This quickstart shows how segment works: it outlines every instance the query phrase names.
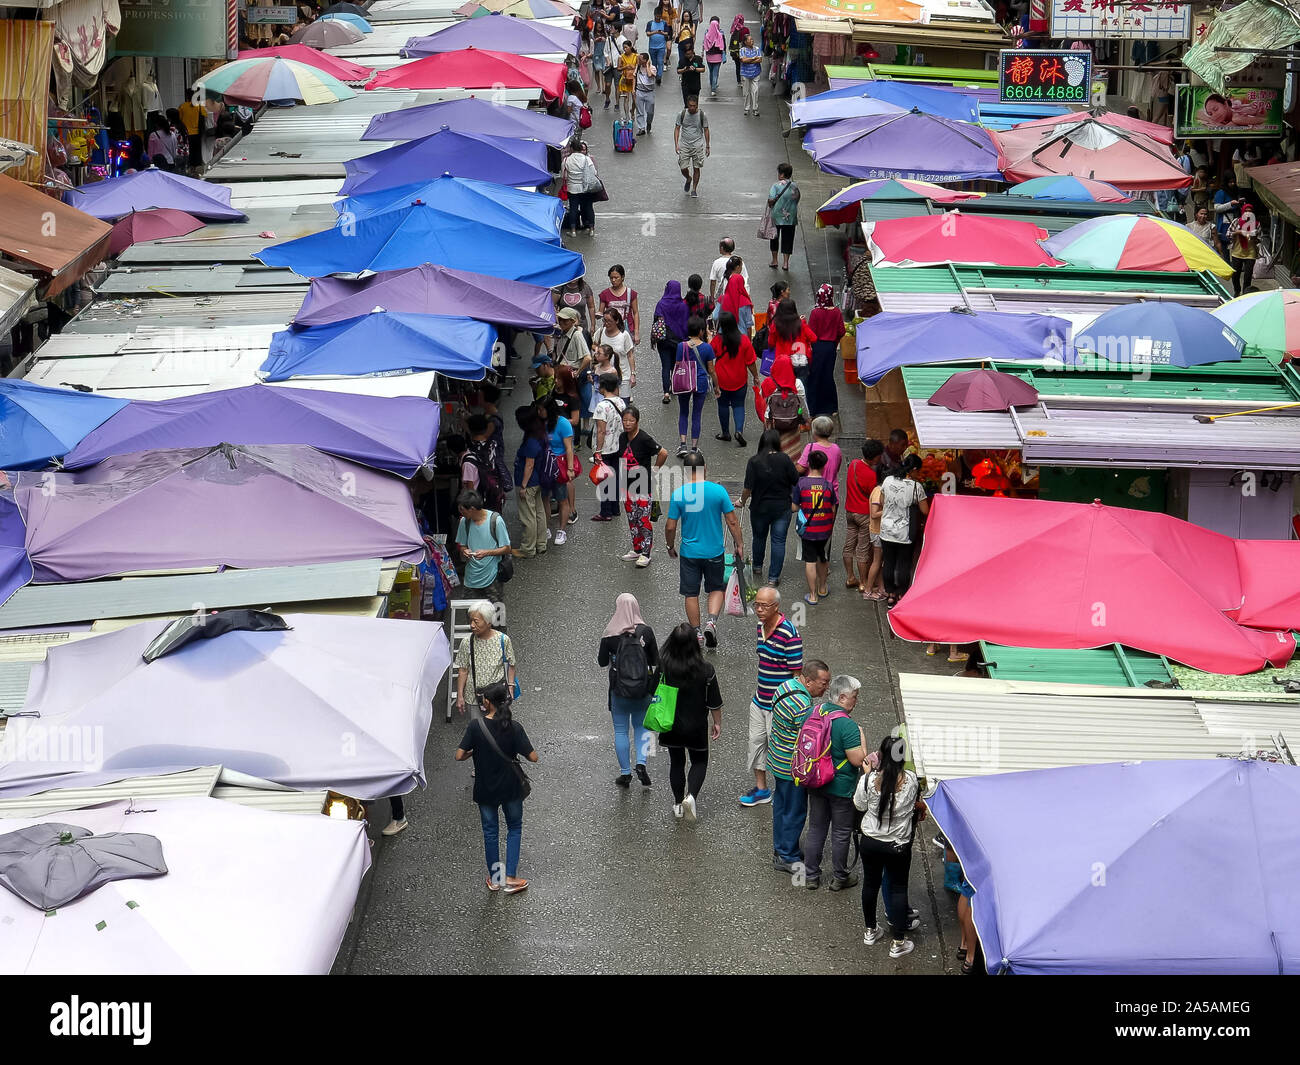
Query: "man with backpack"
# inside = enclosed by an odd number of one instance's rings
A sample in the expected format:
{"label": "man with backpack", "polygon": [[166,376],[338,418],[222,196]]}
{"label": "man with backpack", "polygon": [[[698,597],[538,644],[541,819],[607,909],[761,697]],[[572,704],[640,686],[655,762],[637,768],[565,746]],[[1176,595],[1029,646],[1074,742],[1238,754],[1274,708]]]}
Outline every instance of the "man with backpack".
{"label": "man with backpack", "polygon": [[768,750],[768,773],[773,779],[773,868],[779,871],[798,873],[802,871],[804,858],[799,841],[807,815],[807,791],[793,779],[793,764],[801,729],[816,700],[825,692],[830,682],[830,671],[826,662],[816,659],[805,659],[800,675],[784,682],[779,686],[773,699]]}
{"label": "man with backpack", "polygon": [[677,118],[674,131],[674,144],[678,157],[678,166],[685,180],[684,191],[693,196],[698,197],[698,187],[705,159],[710,154],[710,134],[707,116],[699,107],[697,94],[686,98],[686,105]]}
{"label": "man with backpack", "polygon": [[[500,513],[503,505],[509,479],[494,434],[494,427],[484,414],[472,414],[467,417],[466,425],[471,437],[462,461],[462,488],[476,491],[481,495],[488,510]],[[473,483],[466,483],[466,465],[473,467],[474,474]]]}
{"label": "man with backpack", "polygon": [[792,778],[806,790],[808,807],[807,832],[803,853],[807,889],[820,887],[822,855],[828,830],[831,837],[833,879],[827,888],[832,891],[844,890],[857,884],[860,877],[849,872],[849,859],[855,816],[853,801],[859,770],[867,761],[868,754],[860,728],[849,716],[857,704],[861,683],[853,676],[839,675],[830,682],[824,703],[811,711],[801,728],[792,765]]}
{"label": "man with backpack", "polygon": [[501,562],[511,551],[509,532],[501,515],[485,508],[482,495],[473,491],[463,491],[457,498],[457,507],[461,518],[454,541],[465,564],[462,593],[465,598],[486,599],[497,604],[503,603],[503,585],[513,574],[513,559]]}
{"label": "man with backpack", "polygon": [[654,18],[646,24],[648,51],[655,70],[655,84],[661,84],[668,38],[669,28],[663,17],[662,6],[655,8]]}

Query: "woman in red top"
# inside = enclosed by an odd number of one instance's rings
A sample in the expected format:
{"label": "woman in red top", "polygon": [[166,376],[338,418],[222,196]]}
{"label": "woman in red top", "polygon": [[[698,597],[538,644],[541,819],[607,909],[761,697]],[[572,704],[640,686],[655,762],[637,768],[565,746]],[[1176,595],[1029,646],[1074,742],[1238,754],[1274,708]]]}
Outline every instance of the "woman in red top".
{"label": "woman in red top", "polygon": [[715,435],[715,439],[729,442],[732,438],[729,429],[729,411],[734,412],[736,443],[741,447],[747,446],[743,433],[747,380],[752,379],[754,386],[759,384],[757,357],[750,339],[740,331],[736,317],[730,312],[724,311],[719,314],[719,329],[711,342],[715,355],[714,364],[720,391],[718,406],[721,432]]}
{"label": "woman in red top", "polygon": [[808,317],[808,327],[815,339],[811,346],[810,364],[805,380],[809,409],[813,417],[838,414],[838,398],[836,382],[839,343],[846,331],[843,315],[834,304],[833,290],[830,284],[822,284],[816,292],[816,307]]}
{"label": "woman in red top", "polygon": [[[752,334],[754,314],[752,302],[738,264],[726,281],[724,291],[719,303],[720,312],[725,311],[734,315],[741,331],[747,335]],[[728,262],[729,269],[732,262],[740,262],[737,256]]]}
{"label": "woman in red top", "polygon": [[786,298],[778,303],[768,334],[768,347],[773,350],[775,358],[788,357],[797,375],[802,381],[806,376],[813,344],[816,338],[798,314],[796,306],[792,299]]}
{"label": "woman in red top", "polygon": [[853,460],[846,469],[846,536],[842,558],[846,575],[846,586],[859,588],[864,599],[885,599],[885,594],[880,579],[882,556],[879,543],[872,539],[870,532],[870,497],[878,482],[876,466],[884,449],[880,440],[868,439],[862,444],[862,458]]}

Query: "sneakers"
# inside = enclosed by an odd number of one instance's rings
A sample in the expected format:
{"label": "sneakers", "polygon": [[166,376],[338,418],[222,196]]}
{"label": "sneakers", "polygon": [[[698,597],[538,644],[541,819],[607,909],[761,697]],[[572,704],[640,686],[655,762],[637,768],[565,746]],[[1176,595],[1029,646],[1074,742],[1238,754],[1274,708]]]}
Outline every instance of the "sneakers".
{"label": "sneakers", "polygon": [[632,780],[631,774],[622,774],[616,778],[615,783],[618,786],[624,789],[628,789]]}
{"label": "sneakers", "polygon": [[681,441],[676,452],[677,457],[682,457],[689,453],[690,449],[685,441]]}
{"label": "sneakers", "polygon": [[684,181],[684,192],[690,192],[691,181],[689,177]]}
{"label": "sneakers", "polygon": [[772,800],[772,793],[770,789],[760,789],[756,787],[751,789],[738,799],[742,805],[749,807],[766,804],[770,804]]}
{"label": "sneakers", "polygon": [[637,764],[634,769],[637,779],[641,782],[644,787],[649,787],[653,784],[648,773],[646,765],[642,764]]}
{"label": "sneakers", "polygon": [[705,645],[703,632],[697,628],[696,633],[697,642],[702,652]]}
{"label": "sneakers", "polygon": [[567,525],[571,526],[577,524],[578,518],[576,511],[568,517],[567,521]]}
{"label": "sneakers", "polygon": [[651,565],[651,557],[647,555],[637,556],[636,563],[637,568],[645,568]]}
{"label": "sneakers", "polygon": [[870,946],[874,944],[885,937],[885,929],[879,926],[874,928],[868,928],[864,933],[863,941],[864,945]]}
{"label": "sneakers", "polygon": [[551,530],[548,525],[546,532],[546,542],[550,542],[553,538],[553,534]]}
{"label": "sneakers", "polygon": [[564,545],[567,541],[567,533],[562,529],[555,533],[554,541],[557,546]]}
{"label": "sneakers", "polygon": [[718,641],[716,627],[716,621],[713,619],[709,619],[704,628],[704,638],[705,646],[711,649],[716,649],[718,645]]}
{"label": "sneakers", "polygon": [[405,830],[408,826],[408,821],[404,819],[392,821],[382,829],[381,834],[389,837],[394,836]]}
{"label": "sneakers", "polygon": [[695,822],[698,818],[698,814],[695,797],[692,795],[686,795],[681,806],[686,821]]}
{"label": "sneakers", "polygon": [[786,862],[777,856],[772,859],[773,870],[794,874],[801,872],[803,866],[799,863]]}
{"label": "sneakers", "polygon": [[631,550],[621,556],[620,555],[622,561],[629,562],[635,561],[642,557],[636,550]]}
{"label": "sneakers", "polygon": [[751,112],[747,109],[746,108],[743,113],[747,117],[750,113]]}
{"label": "sneakers", "polygon": [[853,872],[845,879],[833,878],[831,882],[828,886],[828,890],[833,891],[839,891],[848,889],[856,885],[860,882],[859,876]]}
{"label": "sneakers", "polygon": [[672,808],[674,818],[679,821],[683,819],[684,813],[684,803],[682,804],[674,804]]}
{"label": "sneakers", "polygon": [[910,940],[905,939],[901,940],[893,940],[889,952],[889,957],[892,959],[900,958],[908,954],[914,950],[914,943]]}
{"label": "sneakers", "polygon": [[698,190],[693,188],[689,194],[693,197],[698,198]]}
{"label": "sneakers", "polygon": [[805,884],[806,889],[811,890],[816,890],[820,888],[820,877],[815,878],[809,878]]}

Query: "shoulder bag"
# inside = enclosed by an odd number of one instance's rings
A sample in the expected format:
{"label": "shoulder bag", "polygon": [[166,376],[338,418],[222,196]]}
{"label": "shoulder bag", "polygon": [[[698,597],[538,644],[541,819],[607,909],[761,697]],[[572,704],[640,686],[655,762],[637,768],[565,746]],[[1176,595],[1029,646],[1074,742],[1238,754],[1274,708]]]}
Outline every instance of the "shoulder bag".
{"label": "shoulder bag", "polygon": [[487,718],[480,712],[477,720],[481,732],[494,752],[510,765],[519,783],[521,791],[520,799],[526,799],[531,793],[531,782],[516,758],[506,756],[497,742],[487,725]]}
{"label": "shoulder bag", "polygon": [[777,235],[777,227],[772,218],[772,212],[774,208],[786,194],[793,182],[787,181],[786,186],[771,205],[765,205],[763,213],[760,219],[759,227],[756,235],[759,239],[766,240],[774,239]]}
{"label": "shoulder bag", "polygon": [[[671,377],[671,392],[677,395],[690,394],[697,391],[699,367],[698,360],[686,342],[680,342],[677,347],[676,358]],[[682,353],[685,348],[685,357]]]}

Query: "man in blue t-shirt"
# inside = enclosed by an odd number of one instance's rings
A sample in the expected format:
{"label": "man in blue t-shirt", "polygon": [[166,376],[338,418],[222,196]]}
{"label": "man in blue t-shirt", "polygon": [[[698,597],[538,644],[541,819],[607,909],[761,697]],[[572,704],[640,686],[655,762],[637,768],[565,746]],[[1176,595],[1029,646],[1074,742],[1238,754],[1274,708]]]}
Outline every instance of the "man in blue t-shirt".
{"label": "man in blue t-shirt", "polygon": [[660,84],[662,79],[669,29],[667,22],[663,18],[662,7],[656,7],[653,18],[646,25],[648,52],[655,70],[656,84]]}
{"label": "man in blue t-shirt", "polygon": [[[670,556],[679,557],[679,590],[685,599],[686,619],[695,629],[701,646],[717,647],[716,621],[723,607],[725,586],[723,524],[731,533],[735,547],[735,566],[743,565],[743,532],[728,493],[722,486],[706,480],[705,459],[699,451],[691,451],[683,457],[686,481],[672,492],[664,537]],[[708,621],[701,631],[699,597],[701,580],[708,596]],[[676,537],[679,524],[682,532],[680,556],[676,547]]]}

